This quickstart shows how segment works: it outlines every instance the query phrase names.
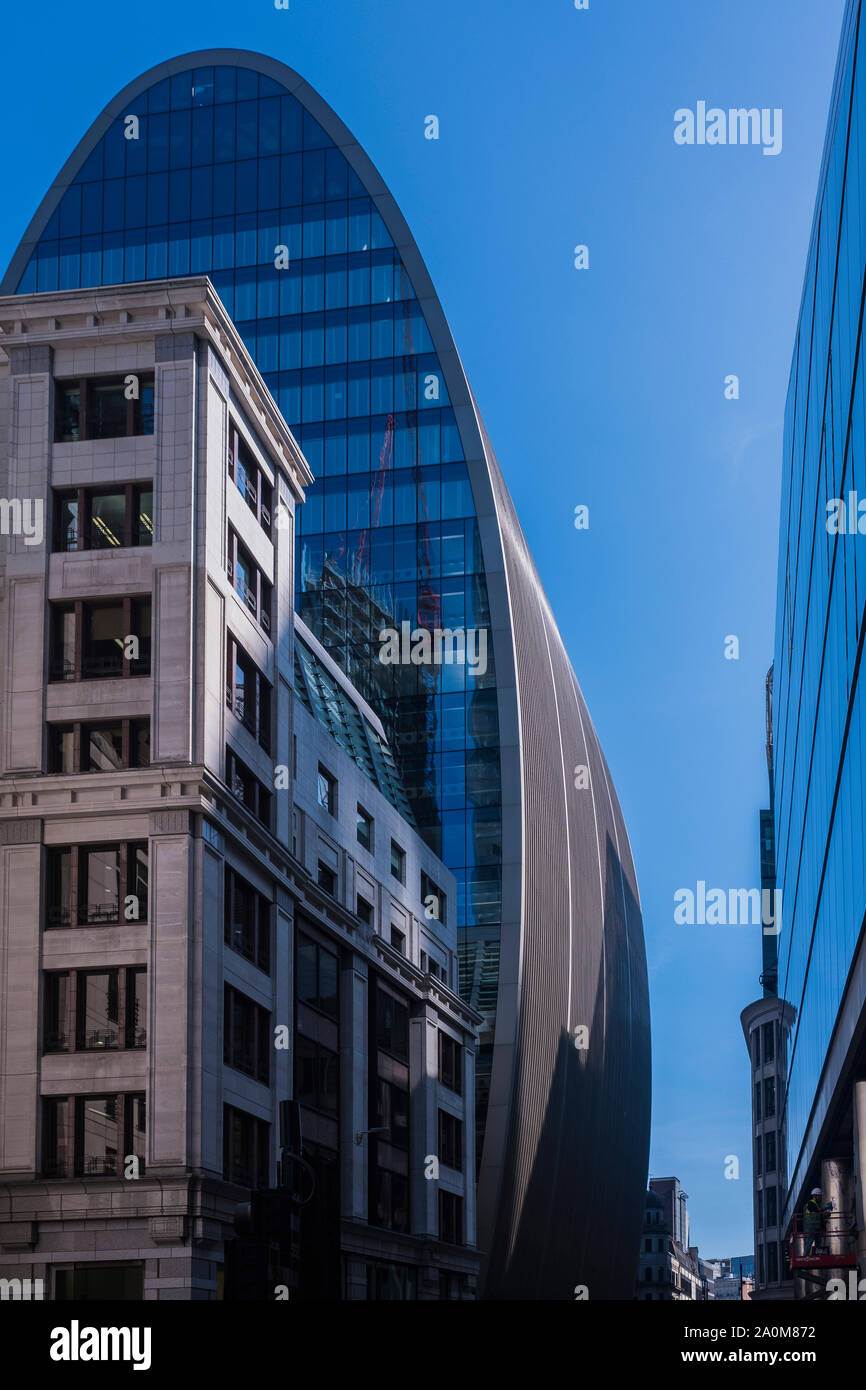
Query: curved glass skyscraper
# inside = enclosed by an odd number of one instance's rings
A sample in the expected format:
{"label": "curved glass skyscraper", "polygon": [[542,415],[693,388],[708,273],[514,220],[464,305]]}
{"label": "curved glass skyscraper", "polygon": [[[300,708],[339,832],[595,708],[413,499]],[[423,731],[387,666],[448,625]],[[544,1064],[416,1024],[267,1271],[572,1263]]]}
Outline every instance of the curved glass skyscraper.
{"label": "curved glass skyscraper", "polygon": [[[627,834],[606,764],[429,277],[405,222],[370,161],[329,107],[300,77],[276,61],[249,53],[216,50],[173,59],[139,78],[110,103],[69,159],[26,233],[2,285],[6,294],[208,274],[302,447],[316,480],[300,513],[296,608],[378,714],[396,751],[414,820],[425,839],[457,874],[463,993],[484,1018],[479,1066],[479,1243],[487,1258],[486,1293],[492,1297],[569,1298],[581,1283],[593,1298],[630,1298],[643,1211],[650,1107],[648,998],[641,917]],[[405,624],[411,629],[463,628],[489,634],[486,664],[382,665],[377,633]]]}

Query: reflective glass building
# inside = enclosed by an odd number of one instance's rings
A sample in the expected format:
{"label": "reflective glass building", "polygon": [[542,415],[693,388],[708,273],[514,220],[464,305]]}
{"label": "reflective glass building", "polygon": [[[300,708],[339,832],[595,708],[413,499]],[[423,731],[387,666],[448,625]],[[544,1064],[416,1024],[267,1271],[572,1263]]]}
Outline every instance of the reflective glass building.
{"label": "reflective glass building", "polygon": [[[224,50],[176,58],[141,76],[111,102],[74,151],[31,223],[2,283],[7,294],[206,274],[211,278],[311,465],[316,480],[299,515],[296,610],[383,721],[415,825],[458,877],[462,992],[484,1018],[478,1070],[479,1242],[487,1257],[487,1293],[493,1297],[572,1298],[575,1283],[587,1284],[591,1297],[630,1298],[643,1211],[650,1112],[648,999],[641,916],[628,838],[608,769],[428,274],[408,228],[370,160],[324,101],[291,69],[260,55]],[[406,622],[414,629],[467,628],[488,634],[486,665],[472,675],[466,665],[384,666],[378,659],[380,630]]]}
{"label": "reflective glass building", "polygon": [[[866,204],[866,49],[860,1],[851,0],[845,15],[805,280],[786,411],[774,673],[775,821],[777,884],[783,895],[778,958],[778,994],[793,1007],[785,1117],[790,1183],[787,1216],[801,1208],[804,1191],[820,1180],[823,1162],[846,1154],[849,1170],[858,1146],[858,1076],[863,1076],[866,975],[863,928],[866,905],[866,684],[861,667],[866,605],[866,407],[862,342]],[[862,1238],[863,1210],[857,1215]]]}

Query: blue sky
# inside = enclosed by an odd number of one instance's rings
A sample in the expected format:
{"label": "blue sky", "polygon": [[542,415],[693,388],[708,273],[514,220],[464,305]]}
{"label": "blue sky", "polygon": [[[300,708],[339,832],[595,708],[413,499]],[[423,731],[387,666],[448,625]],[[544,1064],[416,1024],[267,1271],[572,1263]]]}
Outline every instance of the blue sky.
{"label": "blue sky", "polygon": [[[164,58],[199,48],[233,46],[267,52],[293,66],[322,93],[369,152],[402,208],[430,269],[606,752],[629,827],[644,912],[651,986],[654,1069],[651,1174],[677,1174],[691,1197],[692,1235],[707,1256],[752,1250],[748,1063],[738,1013],[759,991],[759,929],[675,926],[673,893],[700,880],[724,888],[758,885],[758,810],[767,800],[763,739],[763,679],[772,659],[782,424],[786,389],[844,0],[730,0],[722,7],[682,0],[590,0],[589,12],[577,12],[572,1],[441,0],[434,6],[401,0],[291,0],[288,12],[265,0],[151,0],[140,10],[89,0],[84,14],[63,4],[13,6],[3,18],[7,53],[40,57],[5,65],[5,197],[0,205],[0,261],[5,266],[41,197],[87,125],[126,82]],[[673,141],[674,111],[703,100],[710,106],[783,108],[783,149],[775,158],[754,147],[680,147]],[[589,245],[589,270],[574,270],[573,247]],[[740,1181],[723,1178],[728,1154],[741,1157]],[[574,530],[574,507],[590,506],[589,530]],[[727,634],[740,638],[740,660],[723,659]],[[724,377],[740,378],[740,399],[724,400]],[[440,117],[439,141],[423,138],[428,114]]]}

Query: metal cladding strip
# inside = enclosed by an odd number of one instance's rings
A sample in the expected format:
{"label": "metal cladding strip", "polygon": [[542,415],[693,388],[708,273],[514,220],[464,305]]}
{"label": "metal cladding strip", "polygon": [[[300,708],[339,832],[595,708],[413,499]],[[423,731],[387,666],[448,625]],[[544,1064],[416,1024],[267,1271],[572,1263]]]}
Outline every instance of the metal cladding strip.
{"label": "metal cladding strip", "polygon": [[[486,433],[481,426],[506,562],[519,697],[525,834],[520,1012],[514,1056],[513,1097],[486,1293],[493,1297],[571,1299],[575,1283],[587,1284],[591,1298],[631,1298],[633,1254],[640,1238],[649,1138],[649,1023],[646,966],[634,869],[622,816],[601,749]],[[589,1048],[576,1048],[572,1030],[583,1023],[589,1028]],[[577,767],[588,766],[589,788],[574,786]]]}

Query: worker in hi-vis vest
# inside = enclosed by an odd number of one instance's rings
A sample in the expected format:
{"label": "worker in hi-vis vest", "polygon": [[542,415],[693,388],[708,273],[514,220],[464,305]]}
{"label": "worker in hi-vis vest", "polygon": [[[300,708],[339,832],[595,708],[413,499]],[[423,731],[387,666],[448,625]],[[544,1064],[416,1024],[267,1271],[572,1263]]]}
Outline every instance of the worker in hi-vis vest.
{"label": "worker in hi-vis vest", "polygon": [[803,1233],[809,1243],[807,1247],[807,1254],[818,1253],[817,1248],[819,1242],[823,1244],[824,1223],[825,1213],[831,1208],[822,1206],[821,1200],[822,1192],[821,1187],[814,1187],[804,1207],[803,1214]]}

